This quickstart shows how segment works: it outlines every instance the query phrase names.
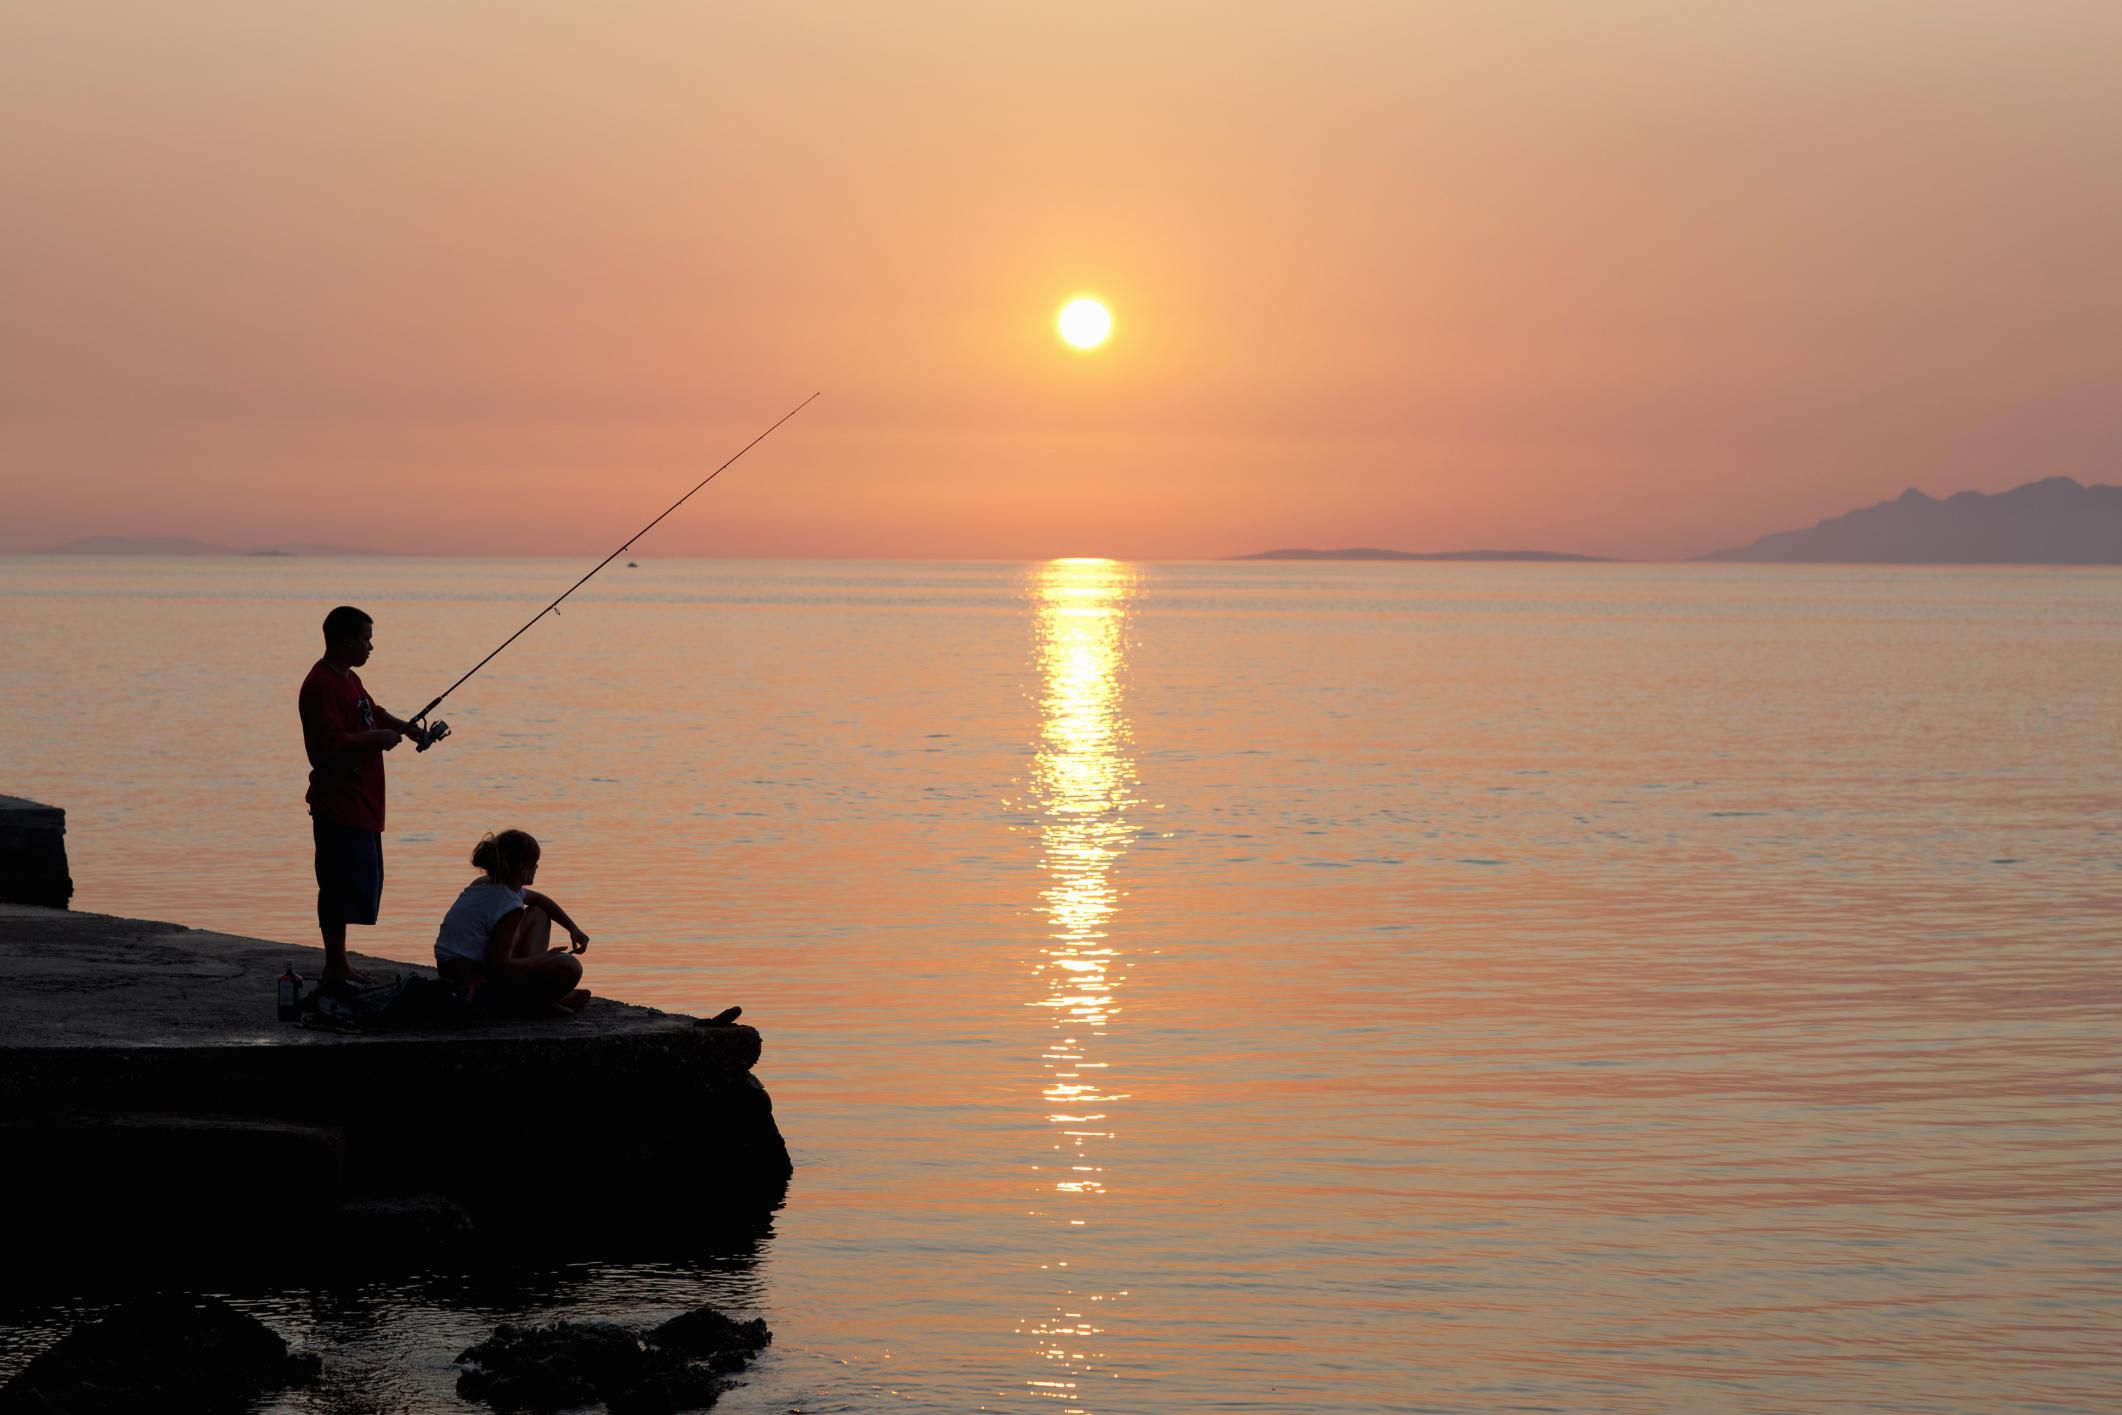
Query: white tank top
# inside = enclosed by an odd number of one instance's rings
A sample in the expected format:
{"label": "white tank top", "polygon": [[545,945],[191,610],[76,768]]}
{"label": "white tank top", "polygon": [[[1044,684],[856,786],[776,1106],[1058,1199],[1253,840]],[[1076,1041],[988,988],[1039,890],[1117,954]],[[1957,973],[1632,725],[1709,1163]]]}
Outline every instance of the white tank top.
{"label": "white tank top", "polygon": [[438,965],[454,957],[480,964],[488,960],[492,930],[497,922],[508,914],[526,907],[523,893],[482,876],[467,885],[450,907],[441,924],[435,943],[435,954]]}

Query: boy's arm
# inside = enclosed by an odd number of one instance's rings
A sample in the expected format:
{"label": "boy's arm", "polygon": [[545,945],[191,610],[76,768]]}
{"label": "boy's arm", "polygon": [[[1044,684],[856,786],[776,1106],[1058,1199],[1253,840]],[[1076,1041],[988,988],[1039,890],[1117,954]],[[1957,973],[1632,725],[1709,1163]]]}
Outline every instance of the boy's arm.
{"label": "boy's arm", "polygon": [[369,702],[369,709],[377,714],[375,719],[401,736],[418,736],[419,729],[401,717],[394,717],[385,711],[380,702]]}
{"label": "boy's arm", "polygon": [[406,740],[410,740],[424,747],[429,744],[427,734],[436,734],[436,740],[442,734],[447,732],[447,728],[439,720],[422,727],[412,722],[398,718],[372,703],[372,711],[375,718]]}
{"label": "boy's arm", "polygon": [[366,752],[392,750],[401,738],[401,732],[393,728],[356,729],[344,726],[334,720],[325,702],[305,692],[299,704],[306,737],[313,735],[322,739],[332,759],[338,761]]}
{"label": "boy's arm", "polygon": [[401,739],[401,733],[395,728],[379,727],[364,729],[337,729],[333,735],[333,750],[335,758],[341,759],[367,752],[392,750]]}

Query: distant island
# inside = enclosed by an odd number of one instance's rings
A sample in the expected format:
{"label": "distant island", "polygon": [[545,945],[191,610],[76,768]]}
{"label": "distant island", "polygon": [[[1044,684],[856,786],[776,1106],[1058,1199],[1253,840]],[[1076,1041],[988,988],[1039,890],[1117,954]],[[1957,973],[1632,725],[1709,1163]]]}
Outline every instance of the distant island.
{"label": "distant island", "polygon": [[1705,560],[1740,562],[1963,564],[2122,564],[2122,486],[2082,484],[2059,475],[1999,493],[1961,492],[1941,500],[1913,488],[1896,498],[1821,521],[1811,528],[1766,534],[1747,546],[1713,552]]}
{"label": "distant island", "polygon": [[1375,548],[1311,549],[1285,548],[1231,557],[1237,560],[1349,561],[1489,561],[1602,562],[1608,558],[1557,552],[1520,550],[1476,550],[1445,552],[1412,552]]}
{"label": "distant island", "polygon": [[228,556],[340,556],[376,554],[368,550],[323,544],[295,542],[251,549],[245,549],[178,536],[136,537],[97,535],[75,539],[45,552],[52,554],[89,555]]}

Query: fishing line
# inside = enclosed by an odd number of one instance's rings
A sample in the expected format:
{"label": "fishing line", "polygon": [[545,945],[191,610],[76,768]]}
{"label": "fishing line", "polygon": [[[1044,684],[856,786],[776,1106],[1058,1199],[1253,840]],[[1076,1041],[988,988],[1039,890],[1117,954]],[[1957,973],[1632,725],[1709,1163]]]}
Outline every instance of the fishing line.
{"label": "fishing line", "polygon": [[447,724],[438,720],[430,726],[422,726],[429,714],[450,695],[549,613],[557,614],[558,606],[591,578],[761,441],[819,397],[822,390],[812,394],[754,438],[601,561],[408,721],[408,725],[419,729],[414,738],[420,752],[450,734]]}

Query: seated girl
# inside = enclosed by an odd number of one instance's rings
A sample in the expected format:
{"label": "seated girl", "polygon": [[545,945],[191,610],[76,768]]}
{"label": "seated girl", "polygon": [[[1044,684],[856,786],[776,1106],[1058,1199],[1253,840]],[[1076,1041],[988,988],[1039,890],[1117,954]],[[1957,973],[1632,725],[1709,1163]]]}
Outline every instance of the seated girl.
{"label": "seated girl", "polygon": [[[541,853],[537,840],[519,829],[484,836],[472,853],[471,862],[485,873],[464,888],[443,919],[434,947],[439,971],[482,1010],[517,1016],[571,1014],[587,1004],[591,994],[577,986],[583,974],[580,958],[590,939],[553,899],[528,887],[535,878]],[[555,923],[567,931],[572,946],[549,945]]]}

